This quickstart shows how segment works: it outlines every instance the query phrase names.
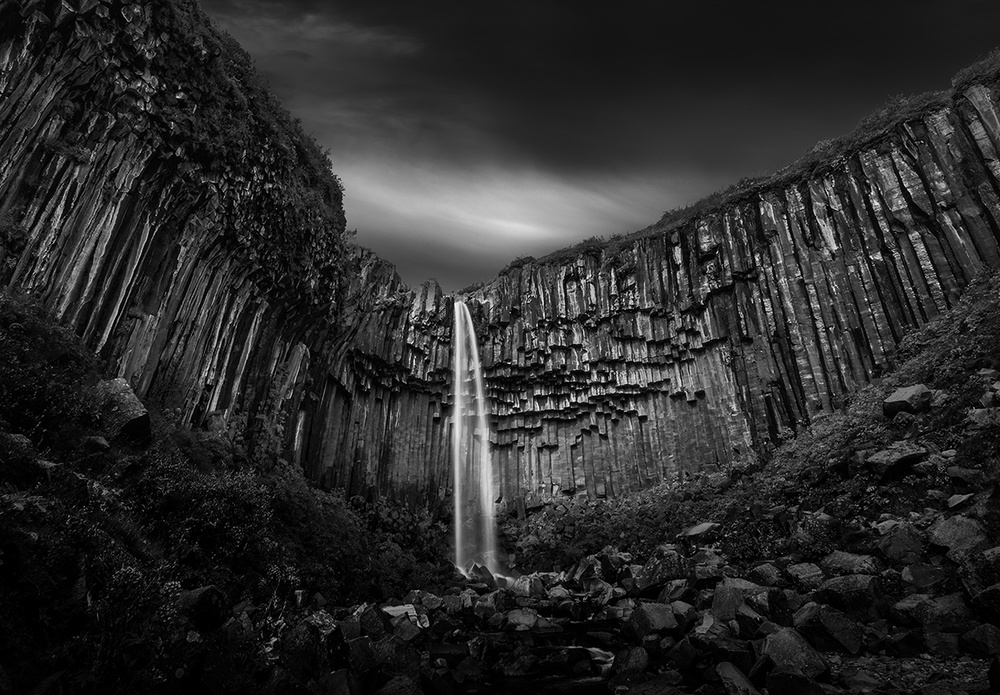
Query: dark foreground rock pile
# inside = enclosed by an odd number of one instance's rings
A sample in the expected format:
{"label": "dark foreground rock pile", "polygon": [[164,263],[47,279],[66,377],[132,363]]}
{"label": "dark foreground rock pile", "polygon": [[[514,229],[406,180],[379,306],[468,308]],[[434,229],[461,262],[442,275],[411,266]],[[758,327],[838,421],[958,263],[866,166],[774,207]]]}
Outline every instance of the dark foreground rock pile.
{"label": "dark foreground rock pile", "polygon": [[483,572],[484,582],[455,582],[442,597],[419,590],[383,605],[317,611],[285,637],[286,666],[299,681],[314,681],[318,693],[397,693],[512,692],[530,682],[530,692],[716,693],[729,695],[818,693],[985,693],[1000,685],[1000,547],[985,549],[992,542],[973,516],[930,511],[907,519],[886,519],[864,532],[881,550],[876,556],[833,551],[817,565],[782,558],[760,563],[744,577],[736,576],[726,557],[709,545],[686,550],[681,545],[662,545],[644,566],[612,549],[585,558],[564,572],[521,576],[504,589]]}

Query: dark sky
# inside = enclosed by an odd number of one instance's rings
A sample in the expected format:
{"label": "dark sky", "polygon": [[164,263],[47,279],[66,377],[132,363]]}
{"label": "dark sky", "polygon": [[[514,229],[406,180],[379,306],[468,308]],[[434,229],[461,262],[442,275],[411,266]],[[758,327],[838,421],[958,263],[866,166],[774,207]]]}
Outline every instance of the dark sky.
{"label": "dark sky", "polygon": [[435,276],[448,291],[491,277],[517,255],[540,255],[590,236],[635,231],[655,221],[665,210],[689,203],[746,175],[766,173],[794,161],[819,140],[842,135],[891,96],[944,88],[956,71],[1000,44],[1000,3],[995,0],[843,0],[834,3],[637,0],[510,0],[506,2],[387,0],[202,0],[204,8],[253,55],[278,97],[331,155],[334,170],[345,184],[348,227],[358,229],[358,241],[393,262],[411,285]]}

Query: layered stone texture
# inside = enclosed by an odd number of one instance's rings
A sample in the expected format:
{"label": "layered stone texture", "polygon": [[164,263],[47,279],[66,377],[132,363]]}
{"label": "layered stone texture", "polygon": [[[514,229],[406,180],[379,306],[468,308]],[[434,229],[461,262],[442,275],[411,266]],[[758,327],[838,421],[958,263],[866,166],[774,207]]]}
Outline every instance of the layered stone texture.
{"label": "layered stone texture", "polygon": [[[302,398],[311,362],[332,329],[331,308],[339,299],[338,268],[333,261],[345,228],[338,181],[315,165],[316,144],[306,141],[252,84],[248,56],[226,48],[193,3],[57,2],[5,2],[0,9],[0,279],[12,290],[35,294],[65,323],[78,332],[142,398],[166,404],[178,420],[199,427],[213,414],[251,432],[254,440],[283,439],[287,410]],[[199,92],[228,83],[229,91],[211,94]],[[254,149],[234,150],[240,142],[254,143]]]}
{"label": "layered stone texture", "polygon": [[[0,4],[0,279],[12,289],[33,292],[88,341],[143,399],[161,401],[184,424],[224,426],[256,443],[278,444],[317,481],[355,493],[372,489],[417,503],[442,502],[450,492],[449,459],[452,299],[431,282],[414,291],[402,285],[391,266],[366,251],[345,248],[339,187],[307,141],[252,86],[255,77],[189,2],[26,1]],[[980,268],[1000,265],[1000,133],[995,74],[963,86],[903,124],[806,171],[759,185],[684,221],[666,221],[602,247],[513,266],[466,297],[477,325],[492,411],[491,432],[498,488],[507,500],[520,495],[619,495],[716,464],[725,466],[757,455],[784,434],[838,407],[848,393],[886,370],[903,333],[948,309]]]}
{"label": "layered stone texture", "polygon": [[[465,298],[474,308],[493,415],[492,433],[498,483],[505,496],[581,492],[601,496],[642,488],[714,464],[726,465],[748,458],[791,431],[838,407],[852,390],[880,375],[891,363],[897,342],[910,329],[947,310],[981,268],[1000,264],[998,245],[1000,124],[994,88],[978,84],[955,93],[950,103],[907,122],[875,142],[787,185],[761,188],[683,224],[658,224],[633,237],[562,260],[530,262],[513,267]],[[319,450],[311,448],[305,458],[315,474],[345,485],[363,479],[390,490],[435,481],[428,493],[447,487],[448,369],[451,301],[430,285],[414,295],[401,294],[362,320],[338,363],[333,396]]]}

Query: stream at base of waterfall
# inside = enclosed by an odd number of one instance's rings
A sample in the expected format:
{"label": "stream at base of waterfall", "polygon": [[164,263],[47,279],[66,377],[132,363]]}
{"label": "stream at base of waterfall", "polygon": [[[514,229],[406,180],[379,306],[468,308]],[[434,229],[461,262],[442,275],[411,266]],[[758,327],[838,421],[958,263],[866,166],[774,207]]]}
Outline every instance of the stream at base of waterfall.
{"label": "stream at base of waterfall", "polygon": [[493,575],[503,574],[498,555],[495,509],[496,497],[490,451],[487,405],[477,342],[471,315],[465,303],[456,300],[454,307],[453,366],[452,465],[453,469],[455,565],[466,576],[483,566]]}

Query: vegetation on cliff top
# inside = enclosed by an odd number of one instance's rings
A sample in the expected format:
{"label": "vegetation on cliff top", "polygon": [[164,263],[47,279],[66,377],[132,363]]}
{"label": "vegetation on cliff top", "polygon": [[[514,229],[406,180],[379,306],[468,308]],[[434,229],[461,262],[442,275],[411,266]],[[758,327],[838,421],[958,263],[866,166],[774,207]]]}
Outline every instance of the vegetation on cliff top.
{"label": "vegetation on cliff top", "polygon": [[537,259],[530,257],[517,259],[504,268],[501,274],[526,265],[557,265],[594,252],[610,255],[636,240],[691,226],[698,220],[754,199],[769,192],[789,187],[830,170],[861,150],[889,137],[906,123],[954,102],[973,84],[996,85],[1000,80],[1000,47],[972,65],[961,70],[953,77],[951,89],[911,95],[895,95],[878,109],[861,120],[853,131],[842,136],[818,142],[798,160],[772,174],[746,177],[726,188],[711,194],[689,205],[666,211],[657,222],[644,229],[628,234],[615,234],[609,238],[591,237],[572,246],[557,250]]}
{"label": "vegetation on cliff top", "polygon": [[[216,29],[194,0],[126,3],[110,0],[70,4],[54,0],[22,0],[0,6],[0,49],[30,55],[39,69],[60,71],[55,109],[63,124],[46,142],[47,155],[85,163],[102,143],[94,141],[110,121],[113,135],[125,142],[134,137],[153,149],[158,174],[184,181],[198,217],[222,226],[223,237],[258,265],[264,282],[322,306],[337,301],[349,239],[342,204],[343,190],[326,154],[279,103],[247,54],[232,37]],[[19,213],[30,201],[36,187],[25,181],[17,199],[3,201],[0,212]],[[1,223],[7,237],[20,221],[10,214]],[[166,223],[185,224],[181,218]]]}

